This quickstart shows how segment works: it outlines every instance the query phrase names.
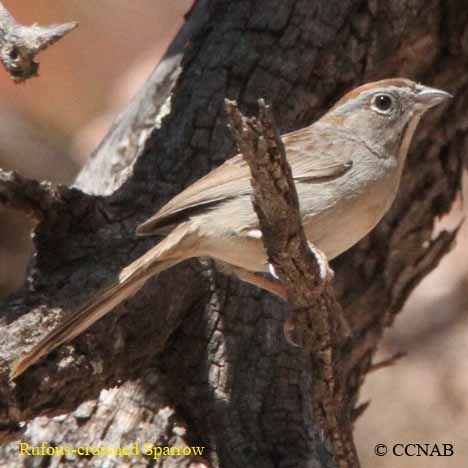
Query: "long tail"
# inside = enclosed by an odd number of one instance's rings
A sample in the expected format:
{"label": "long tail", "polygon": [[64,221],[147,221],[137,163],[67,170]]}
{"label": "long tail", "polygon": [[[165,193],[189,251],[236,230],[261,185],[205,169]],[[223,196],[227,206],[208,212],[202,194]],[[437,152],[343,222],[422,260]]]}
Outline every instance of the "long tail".
{"label": "long tail", "polygon": [[82,333],[119,304],[139,291],[149,278],[167,269],[185,259],[180,256],[176,257],[168,255],[183,236],[170,236],[120,272],[119,278],[114,284],[100,291],[89,301],[68,316],[64,321],[47,335],[26,354],[14,362],[10,374],[10,379],[14,380],[40,359],[48,354],[62,344],[71,340]]}

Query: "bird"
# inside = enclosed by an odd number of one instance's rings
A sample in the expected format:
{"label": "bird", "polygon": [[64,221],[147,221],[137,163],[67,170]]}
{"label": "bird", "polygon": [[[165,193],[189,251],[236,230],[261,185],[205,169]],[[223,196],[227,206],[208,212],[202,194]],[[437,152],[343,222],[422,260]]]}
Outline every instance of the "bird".
{"label": "bird", "polygon": [[[391,78],[365,84],[350,91],[340,99],[320,118],[311,125],[281,136],[298,194],[301,216],[307,241],[331,260],[357,243],[378,223],[391,206],[397,194],[410,143],[422,115],[429,109],[452,98],[448,92],[420,84],[405,78]],[[285,288],[277,281],[259,273],[274,272],[269,264],[257,216],[252,205],[251,172],[242,155],[238,154],[193,183],[173,198],[135,231],[138,236],[166,235],[163,239],[142,256],[123,268],[110,286],[100,291],[86,303],[66,316],[64,321],[37,343],[30,351],[13,363],[9,378],[14,380],[30,367],[59,346],[79,335],[123,301],[141,289],[148,279],[185,260],[196,257],[209,257],[228,266],[230,270],[243,281],[253,284],[285,299]]]}

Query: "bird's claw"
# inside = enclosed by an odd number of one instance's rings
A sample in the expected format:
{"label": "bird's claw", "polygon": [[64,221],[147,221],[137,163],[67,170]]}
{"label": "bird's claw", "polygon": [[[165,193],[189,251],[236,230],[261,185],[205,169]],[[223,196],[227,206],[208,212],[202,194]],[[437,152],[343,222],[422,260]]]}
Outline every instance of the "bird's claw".
{"label": "bird's claw", "polygon": [[330,283],[334,278],[334,272],[331,268],[329,264],[328,260],[324,252],[319,249],[312,243],[308,242],[309,250],[314,256],[316,260],[319,267],[319,274],[321,281],[325,284]]}
{"label": "bird's claw", "polygon": [[283,326],[284,336],[286,340],[291,346],[298,347],[303,347],[298,342],[297,330],[295,321],[291,317],[284,322]]}

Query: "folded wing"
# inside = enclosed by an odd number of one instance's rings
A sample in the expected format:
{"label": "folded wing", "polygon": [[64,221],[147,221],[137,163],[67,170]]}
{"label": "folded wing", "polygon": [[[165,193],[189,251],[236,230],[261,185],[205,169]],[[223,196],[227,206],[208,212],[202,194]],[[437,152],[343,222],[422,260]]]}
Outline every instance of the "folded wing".
{"label": "folded wing", "polygon": [[[232,198],[252,193],[252,189],[250,181],[251,175],[250,170],[242,155],[238,154],[191,185],[172,199],[153,216],[137,228],[137,235],[146,236],[162,233],[202,211],[211,208]],[[333,150],[327,154],[314,152],[314,148],[301,137],[301,130],[283,136],[283,141],[287,148],[287,158],[292,168],[294,181],[304,183],[324,183],[342,176],[351,169],[353,162],[349,159],[343,159],[339,156],[333,156]],[[313,137],[307,141],[313,141]]]}

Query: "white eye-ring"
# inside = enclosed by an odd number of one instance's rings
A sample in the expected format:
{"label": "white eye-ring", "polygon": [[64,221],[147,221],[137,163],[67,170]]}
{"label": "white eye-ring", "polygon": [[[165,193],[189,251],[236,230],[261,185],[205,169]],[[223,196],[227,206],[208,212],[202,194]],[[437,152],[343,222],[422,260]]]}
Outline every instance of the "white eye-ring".
{"label": "white eye-ring", "polygon": [[392,112],[395,106],[395,101],[392,95],[384,93],[378,93],[373,96],[371,103],[371,108],[377,112],[381,114],[388,114]]}

